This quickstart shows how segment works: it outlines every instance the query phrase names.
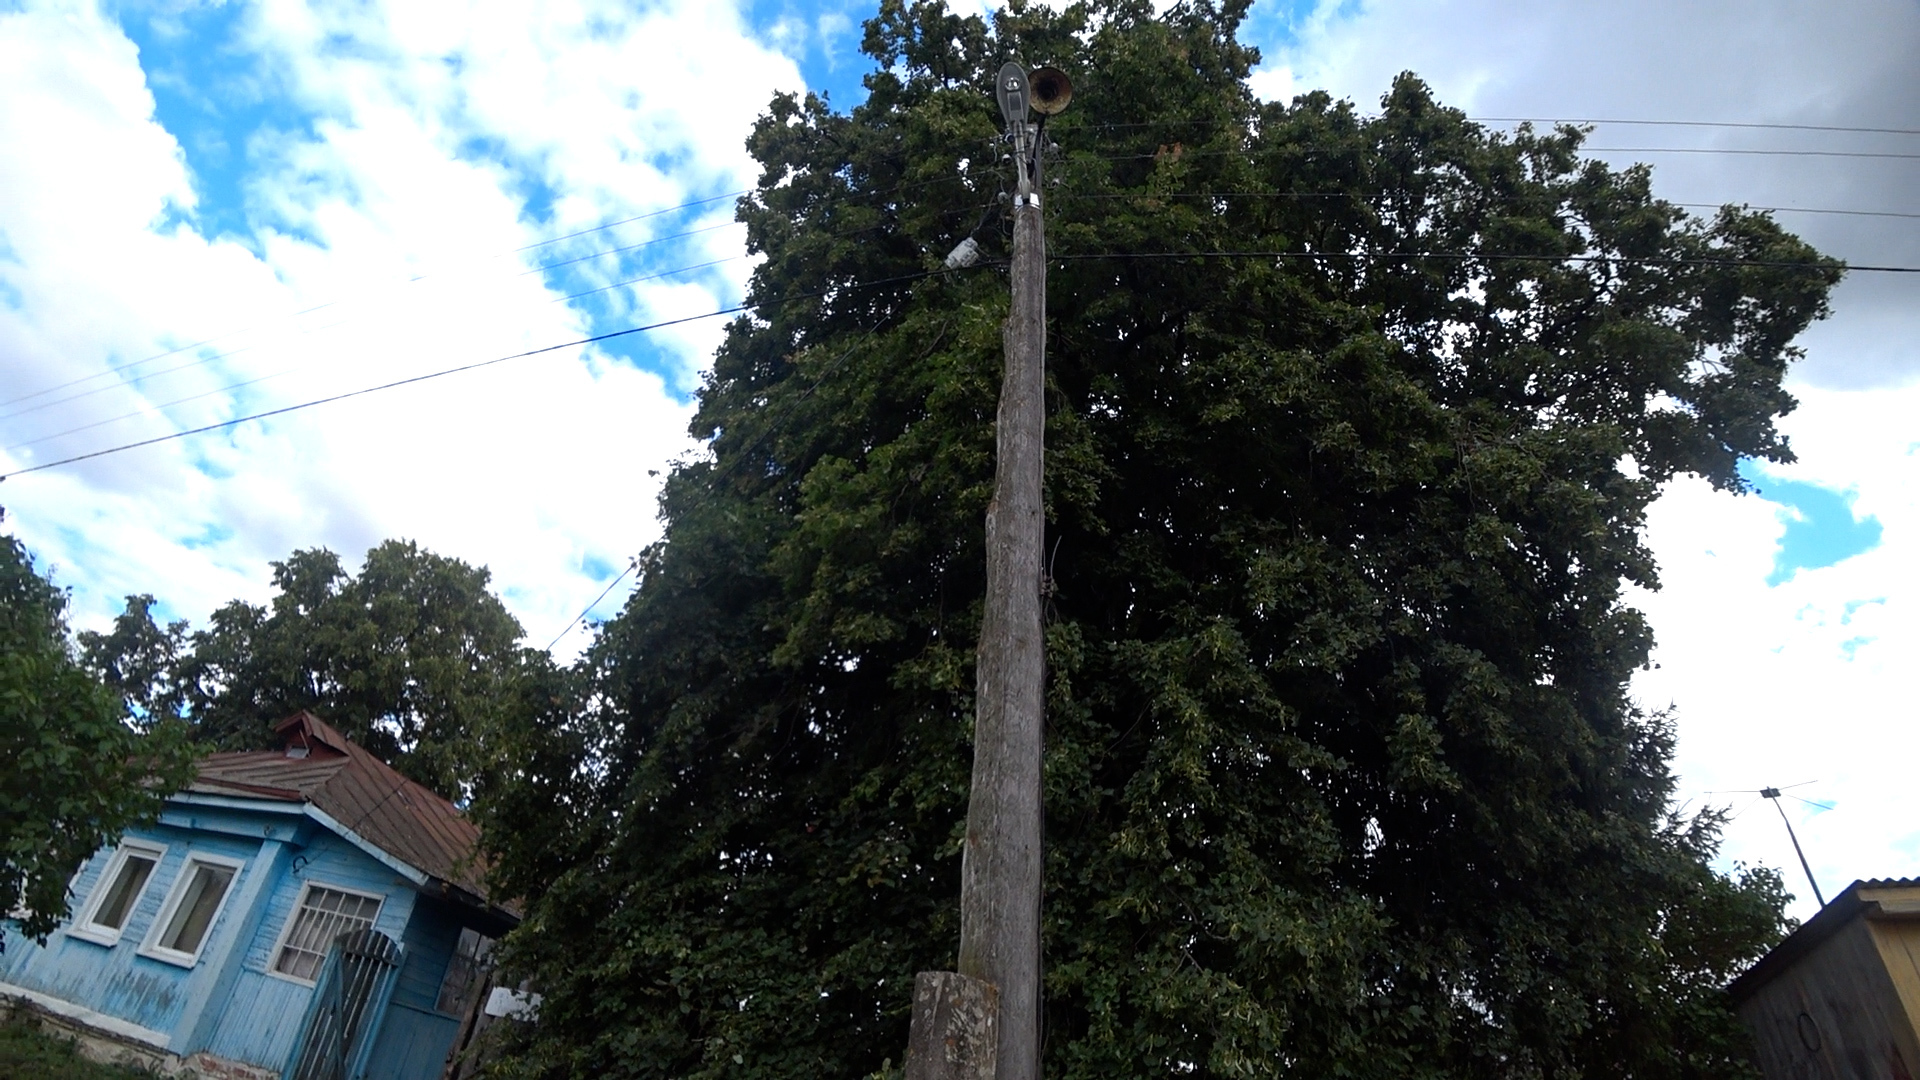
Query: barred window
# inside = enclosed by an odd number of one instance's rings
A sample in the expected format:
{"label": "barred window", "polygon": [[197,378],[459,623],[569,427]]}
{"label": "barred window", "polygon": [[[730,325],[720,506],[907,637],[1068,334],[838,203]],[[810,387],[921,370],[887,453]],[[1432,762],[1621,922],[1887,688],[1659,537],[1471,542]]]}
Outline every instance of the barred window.
{"label": "barred window", "polygon": [[320,967],[334,940],[342,934],[372,926],[381,905],[381,897],[310,883],[305,888],[284,931],[270,968],[274,972],[302,982],[312,983],[317,979]]}

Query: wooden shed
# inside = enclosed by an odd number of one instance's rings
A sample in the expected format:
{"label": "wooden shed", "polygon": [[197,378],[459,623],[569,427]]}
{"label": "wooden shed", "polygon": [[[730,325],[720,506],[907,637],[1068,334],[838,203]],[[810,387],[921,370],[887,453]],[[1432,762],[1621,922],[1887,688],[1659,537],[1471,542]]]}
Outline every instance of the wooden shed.
{"label": "wooden shed", "polygon": [[1759,1064],[1767,1080],[1914,1080],[1920,1061],[1920,879],[1856,881],[1728,987],[1742,1018],[1754,1037]]}

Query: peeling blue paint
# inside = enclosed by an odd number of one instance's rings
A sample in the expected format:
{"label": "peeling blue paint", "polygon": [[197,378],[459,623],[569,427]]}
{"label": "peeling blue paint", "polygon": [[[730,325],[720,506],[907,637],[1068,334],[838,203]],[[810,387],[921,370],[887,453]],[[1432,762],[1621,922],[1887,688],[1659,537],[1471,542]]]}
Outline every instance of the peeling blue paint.
{"label": "peeling blue paint", "polygon": [[[435,1011],[437,993],[462,927],[462,909],[424,898],[390,868],[302,815],[237,808],[173,803],[157,825],[129,833],[129,837],[167,846],[164,855],[144,887],[116,944],[102,945],[57,930],[42,947],[20,936],[12,923],[4,923],[4,952],[0,954],[0,982],[57,998],[104,1017],[130,1023],[165,1036],[166,1048],[182,1056],[202,1051],[230,1060],[275,1069],[290,1058],[312,995],[310,986],[269,972],[273,952],[292,916],[304,886],[311,882],[382,896],[374,927],[402,944],[403,965],[388,1016],[371,1049],[367,1076],[428,1080],[437,1077],[460,1022]],[[139,950],[190,855],[198,853],[242,860],[225,905],[210,928],[196,964],[191,969],[142,955]],[[74,909],[81,912],[110,861],[117,844],[90,858],[75,881]]]}

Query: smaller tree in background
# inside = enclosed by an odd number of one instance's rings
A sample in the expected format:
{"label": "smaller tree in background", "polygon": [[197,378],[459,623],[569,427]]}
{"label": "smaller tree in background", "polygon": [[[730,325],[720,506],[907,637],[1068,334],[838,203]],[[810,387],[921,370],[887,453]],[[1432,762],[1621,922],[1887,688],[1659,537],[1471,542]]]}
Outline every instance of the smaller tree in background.
{"label": "smaller tree in background", "polygon": [[67,885],[81,861],[130,827],[156,818],[166,795],[185,785],[192,776],[192,751],[182,724],[150,714],[134,718],[118,695],[79,663],[68,637],[65,592],[35,570],[26,548],[12,537],[0,536],[0,911],[12,912],[24,934],[42,941],[67,914]]}
{"label": "smaller tree in background", "polygon": [[109,632],[80,634],[87,661],[137,714],[184,718],[202,745],[231,750],[269,747],[272,721],[308,708],[406,775],[445,795],[467,795],[486,764],[491,730],[504,724],[524,697],[516,688],[528,672],[546,664],[545,655],[519,646],[523,628],[489,589],[490,572],[423,549],[411,541],[389,540],[370,550],[358,575],[347,572],[337,554],[323,548],[298,550],[273,566],[275,594],[265,607],[235,600],[214,611],[206,628],[191,632],[184,621],[161,626],[152,617],[153,597],[133,595]]}

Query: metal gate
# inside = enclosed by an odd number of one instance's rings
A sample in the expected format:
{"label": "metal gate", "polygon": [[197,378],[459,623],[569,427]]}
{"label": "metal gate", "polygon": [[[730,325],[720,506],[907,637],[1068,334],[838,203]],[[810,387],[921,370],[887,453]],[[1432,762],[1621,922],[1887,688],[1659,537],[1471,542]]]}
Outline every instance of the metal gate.
{"label": "metal gate", "polygon": [[332,944],[316,984],[306,1026],[294,1063],[285,1073],[286,1080],[351,1080],[351,1073],[364,1060],[366,1048],[374,1034],[401,960],[401,949],[390,937],[369,927],[341,934]]}

